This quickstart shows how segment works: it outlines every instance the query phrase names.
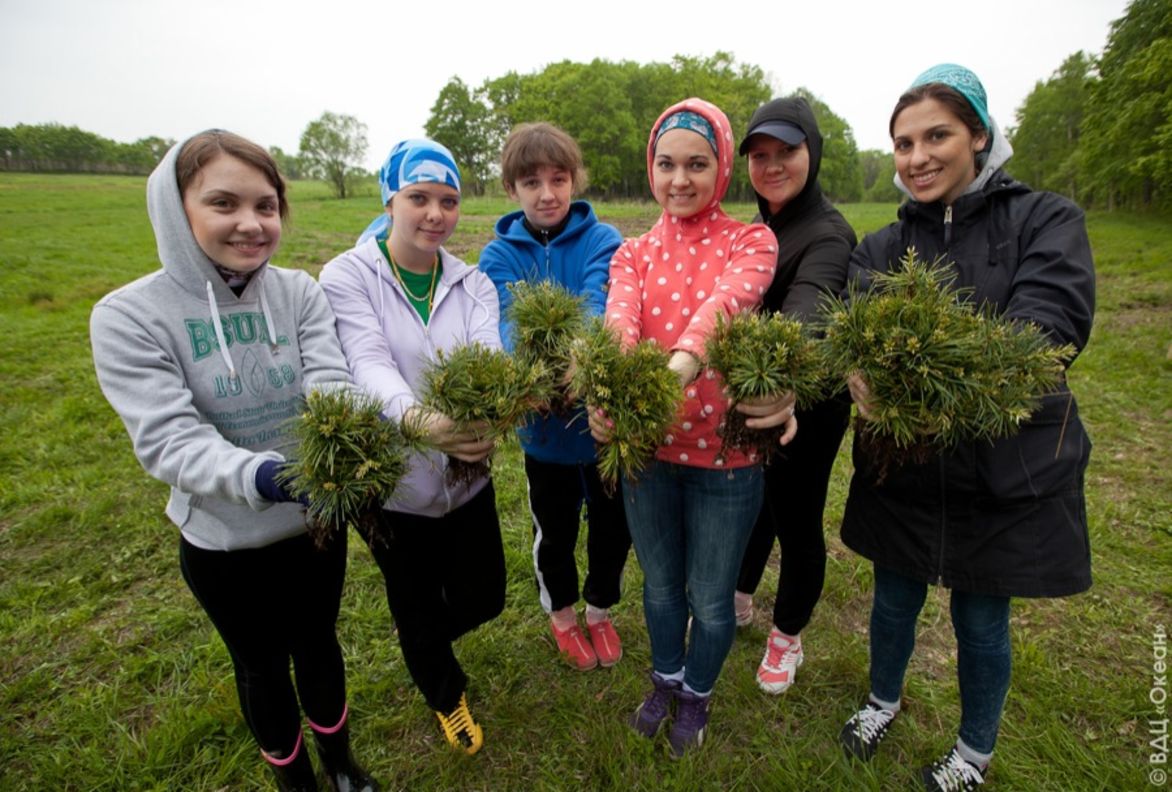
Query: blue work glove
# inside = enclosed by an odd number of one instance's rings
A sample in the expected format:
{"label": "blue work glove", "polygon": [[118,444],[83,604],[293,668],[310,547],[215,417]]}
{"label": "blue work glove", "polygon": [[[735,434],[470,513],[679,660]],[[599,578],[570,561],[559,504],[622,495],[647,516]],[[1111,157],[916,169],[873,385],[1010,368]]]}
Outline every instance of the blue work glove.
{"label": "blue work glove", "polygon": [[304,506],[308,506],[308,500],[305,496],[296,497],[290,493],[286,486],[277,480],[277,476],[284,464],[274,460],[266,460],[258,467],[255,478],[255,484],[258,491],[265,498],[276,503],[297,502]]}

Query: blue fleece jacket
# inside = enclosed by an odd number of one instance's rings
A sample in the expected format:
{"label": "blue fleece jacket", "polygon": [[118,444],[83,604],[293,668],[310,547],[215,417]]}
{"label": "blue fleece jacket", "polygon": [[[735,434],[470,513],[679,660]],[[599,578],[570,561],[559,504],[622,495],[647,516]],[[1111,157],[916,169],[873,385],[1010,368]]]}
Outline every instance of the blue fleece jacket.
{"label": "blue fleece jacket", "polygon": [[[500,335],[505,348],[512,352],[514,341],[511,324],[506,317],[511,300],[509,285],[519,281],[535,282],[549,280],[584,298],[588,313],[596,316],[604,312],[610,260],[622,241],[620,232],[611,225],[600,223],[588,201],[580,200],[572,203],[566,228],[546,245],[536,240],[524,226],[524,212],[516,211],[503,216],[496,224],[496,238],[486,246],[480,256],[479,269],[492,280],[498,290],[501,312]],[[517,431],[525,452],[540,461],[564,464],[586,464],[596,462],[596,451],[583,413],[579,408],[572,420],[566,415],[534,416]]]}

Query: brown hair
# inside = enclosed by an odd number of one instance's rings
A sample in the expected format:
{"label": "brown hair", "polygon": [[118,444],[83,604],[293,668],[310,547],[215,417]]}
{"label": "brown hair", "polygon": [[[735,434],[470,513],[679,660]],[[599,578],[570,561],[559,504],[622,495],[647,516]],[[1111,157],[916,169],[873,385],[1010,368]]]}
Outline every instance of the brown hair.
{"label": "brown hair", "polygon": [[587,177],[580,148],[576,142],[568,133],[556,126],[545,122],[521,124],[514,128],[505,142],[501,156],[501,179],[507,190],[512,190],[517,181],[534,173],[542,166],[549,166],[570,172],[574,193],[580,192],[586,187]]}
{"label": "brown hair", "polygon": [[911,88],[900,97],[891,116],[889,124],[889,135],[894,138],[894,125],[897,118],[903,110],[926,99],[934,99],[951,111],[969,130],[974,137],[985,136],[990,138],[990,131],[982,122],[979,115],[968,100],[961,94],[952,88],[941,83],[928,83]]}
{"label": "brown hair", "polygon": [[286,197],[286,185],[272,156],[262,147],[238,135],[224,130],[214,129],[196,134],[184,144],[176,160],[176,176],[181,196],[203,166],[222,154],[234,157],[254,167],[262,173],[277,192],[280,217],[284,220],[288,217],[289,209]]}

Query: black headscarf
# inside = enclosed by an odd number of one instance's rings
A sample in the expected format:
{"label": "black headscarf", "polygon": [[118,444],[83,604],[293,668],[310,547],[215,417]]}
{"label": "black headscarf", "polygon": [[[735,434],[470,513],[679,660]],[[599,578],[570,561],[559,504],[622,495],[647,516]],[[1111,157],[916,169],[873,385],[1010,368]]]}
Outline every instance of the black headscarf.
{"label": "black headscarf", "polygon": [[[812,109],[804,98],[795,96],[772,100],[755,111],[748,125],[750,131],[764,123],[783,122],[801,129],[805,134],[809,157],[809,167],[806,183],[802,190],[775,214],[770,213],[768,201],[757,192],[759,214],[756,219],[767,224],[776,234],[779,246],[777,274],[764,299],[765,307],[772,310],[785,310],[805,320],[816,311],[817,291],[822,290],[837,293],[845,281],[847,260],[857,241],[853,229],[823,195],[818,180],[822,156],[823,140]],[[818,261],[811,261],[811,281],[818,289],[806,289],[802,295],[790,296],[790,288],[813,243],[828,239],[835,241],[831,251],[818,250]]]}

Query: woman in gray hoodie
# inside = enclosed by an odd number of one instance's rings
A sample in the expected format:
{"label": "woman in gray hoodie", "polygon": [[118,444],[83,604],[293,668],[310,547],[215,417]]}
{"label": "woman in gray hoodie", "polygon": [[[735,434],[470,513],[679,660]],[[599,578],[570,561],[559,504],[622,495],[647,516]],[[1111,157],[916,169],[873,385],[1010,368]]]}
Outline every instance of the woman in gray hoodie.
{"label": "woman in gray hoodie", "polygon": [[[130,433],[137,458],[149,474],[172,487],[166,514],[180,529],[179,559],[185,580],[223,638],[233,661],[238,693],[245,719],[283,790],[316,790],[314,771],[302,743],[301,710],[305,713],[333,789],[378,790],[378,786],[350,756],[343,660],[335,632],[346,562],[345,534],[318,551],[307,534],[304,510],[276,479],[288,444],[287,425],[309,390],[350,386],[330,307],[312,276],[270,266],[287,212],[284,181],[266,150],[232,133],[211,129],[171,148],[147,181],[147,202],[162,268],[108,294],[95,305],[91,318],[91,340],[99,384]],[[292,659],[297,686],[288,672]]]}

